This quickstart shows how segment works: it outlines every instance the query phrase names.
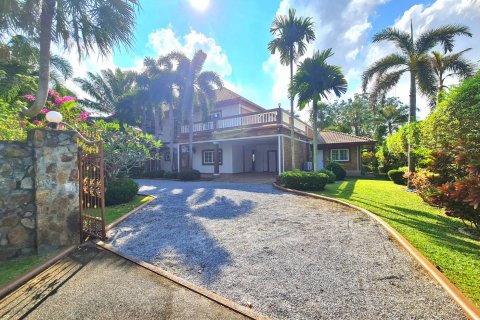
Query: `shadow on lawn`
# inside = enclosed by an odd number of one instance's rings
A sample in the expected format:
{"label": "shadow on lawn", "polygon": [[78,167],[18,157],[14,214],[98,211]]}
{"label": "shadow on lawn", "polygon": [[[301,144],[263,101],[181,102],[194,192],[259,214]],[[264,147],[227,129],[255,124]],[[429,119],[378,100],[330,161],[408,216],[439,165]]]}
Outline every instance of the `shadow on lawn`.
{"label": "shadow on lawn", "polygon": [[[328,192],[333,192],[332,195],[344,198],[350,198],[353,194],[353,193],[357,180],[355,179],[351,180],[348,180],[338,181],[334,184],[328,184],[325,188]],[[339,187],[345,185],[342,189],[339,189]],[[332,189],[335,188],[334,192]]]}
{"label": "shadow on lawn", "polygon": [[[112,244],[123,252],[172,271],[183,269],[200,274],[203,282],[207,284],[213,282],[223,266],[227,265],[231,260],[230,255],[202,224],[200,219],[219,220],[225,220],[225,226],[228,220],[237,218],[250,213],[254,207],[254,203],[248,199],[238,202],[224,196],[217,196],[212,186],[204,188],[205,183],[200,182],[194,183],[170,182],[161,187],[155,187],[148,190],[143,189],[142,193],[155,194],[158,198],[152,202],[140,213],[129,218],[125,227],[120,226],[114,229],[111,240]],[[227,183],[218,183],[214,188],[237,190],[236,185]],[[268,187],[263,186],[256,191],[268,193]],[[143,186],[148,185],[149,181],[139,181]]]}
{"label": "shadow on lawn", "polygon": [[[371,203],[375,201],[364,199],[359,197],[355,197],[354,201],[363,204],[366,208],[370,207],[374,208],[373,212],[380,217],[387,221],[391,221],[395,223],[409,227],[430,237],[440,246],[444,247],[448,247],[459,252],[480,256],[480,246],[474,242],[464,241],[466,237],[459,232],[458,228],[464,226],[460,221],[456,221],[449,217],[434,214],[413,209],[376,202],[379,206]],[[389,213],[385,215],[382,211]]]}

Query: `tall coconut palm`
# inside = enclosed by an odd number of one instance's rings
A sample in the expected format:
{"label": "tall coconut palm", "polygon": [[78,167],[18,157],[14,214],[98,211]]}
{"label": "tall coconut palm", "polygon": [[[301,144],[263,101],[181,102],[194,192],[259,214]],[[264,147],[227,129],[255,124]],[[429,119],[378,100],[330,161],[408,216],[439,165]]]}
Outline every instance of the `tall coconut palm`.
{"label": "tall coconut palm", "polygon": [[[368,85],[375,77],[375,81],[371,90],[371,101],[377,101],[379,96],[387,92],[396,85],[403,74],[409,73],[410,81],[410,90],[409,123],[416,121],[416,113],[417,109],[416,100],[417,85],[422,93],[430,97],[435,91],[435,81],[434,74],[428,53],[436,46],[441,45],[445,53],[453,50],[454,44],[454,37],[458,35],[472,36],[468,27],[459,25],[446,25],[441,27],[423,32],[414,41],[413,32],[413,26],[411,26],[410,34],[395,28],[387,28],[373,36],[373,42],[376,43],[384,41],[391,41],[399,51],[399,53],[394,53],[386,56],[373,63],[362,75],[363,85],[363,90],[366,91]],[[408,160],[408,168],[410,172],[415,172],[415,165],[412,156],[411,147],[409,143]]]}
{"label": "tall coconut palm", "polygon": [[[331,48],[320,52],[315,52],[311,58],[307,58],[300,64],[296,73],[293,78],[292,84],[290,88],[290,94],[294,96],[298,95],[298,105],[301,111],[311,100],[313,111],[313,119],[318,119],[318,103],[322,98],[327,99],[331,93],[338,97],[347,91],[347,80],[342,72],[341,67],[327,64],[326,60],[333,55]],[[313,143],[313,163],[314,171],[318,171],[317,164],[317,148],[318,142],[317,133],[317,121],[313,121],[314,130]]]}
{"label": "tall coconut palm", "polygon": [[133,37],[133,28],[135,24],[135,10],[138,6],[137,0],[118,0],[114,1],[94,0],[56,0],[20,1],[4,0],[1,7],[6,9],[0,16],[0,27],[2,31],[8,31],[21,29],[39,38],[39,49],[40,53],[39,66],[39,84],[35,102],[29,109],[25,110],[26,116],[33,116],[39,113],[45,103],[47,98],[50,75],[50,66],[51,42],[62,46],[69,51],[73,45],[79,53],[79,59],[96,50],[102,55],[105,56],[111,53],[112,48],[118,46],[131,46]]}
{"label": "tall coconut palm", "polygon": [[432,54],[430,58],[431,63],[436,79],[437,89],[436,102],[439,103],[440,96],[442,91],[448,87],[445,84],[445,79],[452,76],[456,76],[463,80],[468,77],[473,76],[475,68],[475,64],[466,59],[462,56],[465,52],[471,50],[471,47],[462,51],[455,53],[445,55],[440,52],[436,51],[432,51]]}
{"label": "tall coconut palm", "polygon": [[[199,108],[205,115],[205,111],[212,108],[216,100],[216,89],[223,87],[223,81],[217,73],[210,71],[202,71],[207,55],[206,53],[199,49],[194,55],[193,60],[183,61],[184,65],[181,67],[186,69],[186,76],[183,84],[181,88],[181,107],[183,112],[187,114],[189,125],[189,168],[192,169],[193,159],[193,134],[194,112],[195,107]],[[188,70],[186,68],[187,64],[184,62],[188,62]]]}
{"label": "tall coconut palm", "polygon": [[[268,47],[269,51],[274,55],[277,50],[280,54],[280,62],[284,65],[290,66],[290,86],[293,81],[293,64],[298,61],[299,58],[305,54],[307,48],[307,44],[315,40],[314,24],[311,17],[304,18],[295,16],[295,9],[289,9],[288,15],[282,15],[275,17],[269,32],[276,38],[269,42]],[[295,168],[295,160],[294,151],[295,147],[294,140],[294,97],[290,95],[290,111],[291,133],[291,146],[292,168]]]}
{"label": "tall coconut palm", "polygon": [[138,75],[133,71],[122,71],[119,67],[114,70],[108,69],[103,70],[98,73],[87,72],[86,78],[74,78],[74,82],[78,84],[80,88],[92,97],[95,101],[89,101],[91,107],[102,111],[109,112],[117,111],[117,105],[120,99],[124,96],[130,94],[135,87]]}
{"label": "tall coconut palm", "polygon": [[175,139],[175,122],[176,124],[175,114],[177,114],[177,122],[181,119],[181,113],[179,110],[178,101],[180,100],[178,96],[182,91],[189,65],[189,59],[182,53],[174,51],[167,55],[158,57],[157,62],[158,67],[164,72],[165,78],[165,82],[169,88],[169,92],[167,101],[168,109],[169,135],[170,140],[169,143],[169,150],[171,162],[171,170],[173,171],[175,167],[174,155],[174,148],[173,144]]}

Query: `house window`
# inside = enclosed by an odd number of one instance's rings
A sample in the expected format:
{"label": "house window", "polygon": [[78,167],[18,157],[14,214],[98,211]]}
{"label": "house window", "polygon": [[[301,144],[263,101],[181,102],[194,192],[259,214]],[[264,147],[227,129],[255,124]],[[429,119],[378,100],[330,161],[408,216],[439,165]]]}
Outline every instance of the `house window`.
{"label": "house window", "polygon": [[333,161],[344,162],[348,162],[349,160],[349,149],[332,149],[331,152],[331,160]]}
{"label": "house window", "polygon": [[[214,165],[215,161],[215,150],[202,150],[202,164],[205,165]],[[222,162],[222,149],[219,149],[218,151],[219,161],[218,161],[221,166]]]}

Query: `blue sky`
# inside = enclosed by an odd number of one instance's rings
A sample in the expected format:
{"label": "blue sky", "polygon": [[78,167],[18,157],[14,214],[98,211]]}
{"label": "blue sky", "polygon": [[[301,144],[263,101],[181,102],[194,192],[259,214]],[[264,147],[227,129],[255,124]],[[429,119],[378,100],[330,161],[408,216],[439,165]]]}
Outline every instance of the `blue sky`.
{"label": "blue sky", "polygon": [[[424,1],[402,0],[339,0],[333,1],[307,0],[141,0],[142,8],[138,14],[134,48],[130,51],[116,50],[110,63],[87,64],[89,70],[102,66],[118,66],[122,68],[140,68],[142,59],[146,56],[155,57],[175,49],[184,51],[188,56],[200,48],[208,53],[208,59],[205,68],[220,72],[228,87],[267,108],[275,108],[280,101],[283,107],[288,108],[286,89],[288,82],[288,68],[280,65],[278,57],[270,55],[266,46],[272,38],[268,30],[275,15],[284,13],[292,6],[300,16],[310,16],[314,20],[317,40],[310,45],[308,55],[314,51],[332,47],[335,55],[330,61],[341,66],[349,82],[349,91],[345,97],[349,97],[359,90],[361,72],[372,62],[392,50],[389,46],[372,46],[370,42],[372,35],[384,28],[394,26],[403,29],[408,28],[410,19],[414,21],[415,30],[419,31],[447,23],[463,23],[469,25],[473,32],[479,29],[480,5],[473,0],[436,0]],[[391,92],[407,102],[408,96],[407,85],[402,83]],[[458,49],[475,46],[479,39],[476,35],[473,39],[458,39]],[[205,10],[197,10],[191,2],[209,2]],[[480,56],[475,47],[469,57],[478,60]]]}

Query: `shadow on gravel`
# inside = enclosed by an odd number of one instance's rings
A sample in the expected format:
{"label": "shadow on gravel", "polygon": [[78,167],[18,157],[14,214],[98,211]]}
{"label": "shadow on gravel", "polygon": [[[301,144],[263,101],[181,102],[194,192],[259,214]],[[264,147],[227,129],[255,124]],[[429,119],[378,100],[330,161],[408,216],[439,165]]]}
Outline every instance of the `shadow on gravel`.
{"label": "shadow on gravel", "polygon": [[[153,201],[139,213],[132,216],[118,227],[114,229],[110,237],[111,244],[123,252],[164,268],[192,270],[201,274],[203,282],[212,283],[218,275],[224,265],[229,264],[231,260],[230,255],[209,233],[201,224],[198,219],[224,220],[233,219],[249,214],[254,208],[254,203],[249,200],[235,201],[229,197],[215,195],[216,188],[236,190],[235,185],[228,183],[216,184],[214,188],[203,188],[204,183],[180,183],[167,186],[150,185],[148,180],[140,181],[142,187],[141,192],[156,195],[157,199]],[[267,193],[268,187],[260,186],[260,188],[255,188]],[[158,228],[159,223],[163,225],[160,232]]]}

